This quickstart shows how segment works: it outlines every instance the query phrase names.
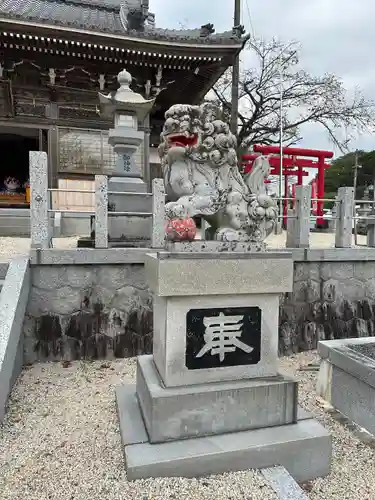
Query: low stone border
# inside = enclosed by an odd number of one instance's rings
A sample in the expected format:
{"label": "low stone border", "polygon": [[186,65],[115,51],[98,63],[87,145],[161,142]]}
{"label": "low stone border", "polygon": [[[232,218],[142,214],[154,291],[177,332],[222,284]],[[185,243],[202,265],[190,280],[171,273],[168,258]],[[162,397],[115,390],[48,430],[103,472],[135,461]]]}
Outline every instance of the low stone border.
{"label": "low stone border", "polygon": [[317,392],[337,410],[359,426],[375,436],[374,410],[375,392],[375,361],[374,357],[375,337],[366,338],[337,339],[330,341],[319,341],[318,346],[318,353],[322,359],[317,384]]}
{"label": "low stone border", "polygon": [[[61,265],[68,264],[121,264],[126,263],[143,264],[147,253],[157,252],[157,249],[145,248],[118,248],[102,249],[78,248],[76,249],[45,249],[42,251],[34,248],[30,252],[31,264]],[[267,252],[284,252],[291,253],[294,262],[320,262],[375,261],[375,248],[368,248],[360,249],[356,248],[314,249],[296,249],[290,248],[278,249],[267,248]]]}
{"label": "low stone border", "polygon": [[304,492],[298,484],[285,468],[280,466],[275,467],[267,468],[261,470],[261,472],[270,486],[275,491],[278,496],[278,500],[308,500],[308,498]]}
{"label": "low stone border", "polygon": [[23,336],[22,331],[25,313],[31,284],[29,262],[27,257],[13,259],[10,263],[0,296],[0,423],[3,422],[7,400],[15,381],[22,370],[23,360]]}
{"label": "low stone border", "polygon": [[30,252],[30,263],[33,265],[68,265],[107,264],[144,264],[145,254],[156,251],[148,248],[124,248],[102,249],[78,248],[76,249],[32,249]]}

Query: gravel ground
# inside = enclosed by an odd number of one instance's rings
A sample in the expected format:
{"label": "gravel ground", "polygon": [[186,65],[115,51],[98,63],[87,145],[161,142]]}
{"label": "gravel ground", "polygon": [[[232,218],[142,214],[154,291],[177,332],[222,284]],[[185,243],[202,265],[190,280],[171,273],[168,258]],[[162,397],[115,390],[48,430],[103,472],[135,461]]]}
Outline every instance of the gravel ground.
{"label": "gravel ground", "polygon": [[12,393],[7,420],[0,432],[0,496],[1,500],[157,500],[167,499],[184,500],[224,500],[228,499],[255,500],[276,500],[276,496],[259,473],[254,470],[201,479],[185,479],[177,478],[127,482],[116,413],[114,387],[135,379],[135,359],[93,363],[77,362],[65,368],[59,363],[38,364],[24,370]]}
{"label": "gravel ground", "polygon": [[[114,499],[157,500],[167,499],[186,500],[207,499],[276,500],[276,496],[265,483],[261,475],[254,471],[241,472],[196,480],[189,480],[181,478],[127,482],[125,471],[115,407],[114,387],[135,379],[135,359],[106,362],[75,362],[66,368],[60,363],[44,363],[25,368],[12,393],[7,420],[0,432],[0,500],[45,500],[110,500]],[[375,469],[374,450],[355,437],[346,427],[334,420],[315,393],[314,386],[316,373],[299,371],[299,367],[316,360],[316,353],[305,353],[281,359],[281,368],[300,378],[300,404],[311,412],[332,432],[334,454],[331,474],[326,478],[302,485],[311,500],[373,500],[375,496]]]}

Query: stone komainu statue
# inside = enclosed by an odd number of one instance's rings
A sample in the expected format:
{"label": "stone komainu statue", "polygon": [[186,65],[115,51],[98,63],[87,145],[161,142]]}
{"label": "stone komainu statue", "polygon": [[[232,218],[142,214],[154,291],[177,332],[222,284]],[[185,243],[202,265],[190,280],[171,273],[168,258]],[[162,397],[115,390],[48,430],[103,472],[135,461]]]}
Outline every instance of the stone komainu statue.
{"label": "stone komainu statue", "polygon": [[168,218],[186,218],[201,215],[211,226],[207,232],[206,238],[222,241],[262,241],[273,231],[277,218],[277,208],[272,198],[265,193],[264,181],[270,170],[268,159],[262,155],[255,160],[251,173],[243,178],[239,172],[236,148],[236,138],[230,131],[228,125],[217,118],[218,110],[213,103],[205,103],[200,106],[184,105],[174,105],[165,114],[166,119],[161,136],[161,142],[159,149],[167,197],[166,212]]}

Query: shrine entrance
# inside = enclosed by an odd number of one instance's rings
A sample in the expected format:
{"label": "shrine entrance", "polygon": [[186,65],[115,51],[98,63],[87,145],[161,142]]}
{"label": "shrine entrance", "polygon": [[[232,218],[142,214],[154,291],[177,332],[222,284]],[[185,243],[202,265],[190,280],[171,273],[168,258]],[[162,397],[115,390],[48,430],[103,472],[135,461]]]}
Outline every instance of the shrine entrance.
{"label": "shrine entrance", "polygon": [[47,136],[47,132],[32,128],[10,127],[0,126],[0,208],[29,208],[28,188],[29,174],[29,152],[42,149],[41,136],[43,133]]}

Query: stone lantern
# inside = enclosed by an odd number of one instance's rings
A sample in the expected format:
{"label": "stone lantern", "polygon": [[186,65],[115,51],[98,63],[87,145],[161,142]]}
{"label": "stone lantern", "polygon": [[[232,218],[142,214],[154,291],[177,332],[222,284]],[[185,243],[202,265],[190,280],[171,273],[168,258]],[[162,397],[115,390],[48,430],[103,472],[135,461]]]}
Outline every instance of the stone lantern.
{"label": "stone lantern", "polygon": [[142,174],[138,166],[137,168],[133,155],[136,151],[144,139],[144,132],[138,129],[138,124],[143,122],[152,109],[155,99],[145,100],[141,94],[136,93],[130,89],[132,78],[131,74],[125,70],[119,73],[117,78],[120,86],[118,90],[107,95],[99,94],[101,112],[105,115],[114,117],[114,128],[109,130],[109,137],[108,141],[118,155],[116,166],[115,176],[136,179],[142,179]]}
{"label": "stone lantern", "polygon": [[[115,170],[111,176],[108,183],[109,191],[116,192],[132,192],[133,196],[119,195],[113,194],[109,196],[109,210],[119,212],[148,212],[149,208],[147,204],[147,186],[142,177],[142,170],[135,160],[134,154],[144,140],[144,131],[139,130],[139,124],[142,124],[152,109],[155,99],[145,100],[143,96],[130,89],[132,78],[131,74],[123,69],[118,75],[117,79],[120,86],[118,90],[107,95],[99,94],[101,113],[114,118],[114,128],[110,129],[108,141],[117,155],[116,166]],[[109,231],[112,239],[126,239],[126,231],[127,221],[122,217],[110,217]],[[132,223],[133,228],[137,225]]]}

